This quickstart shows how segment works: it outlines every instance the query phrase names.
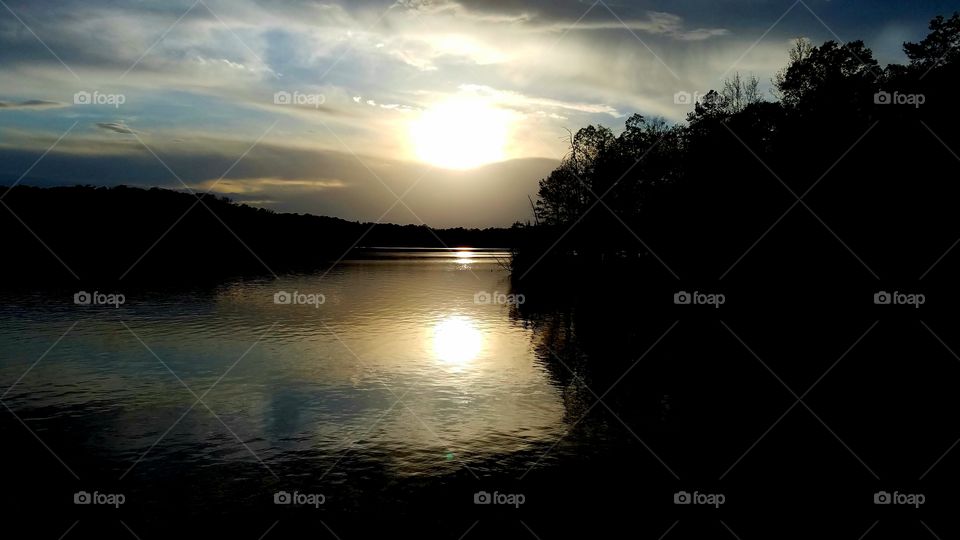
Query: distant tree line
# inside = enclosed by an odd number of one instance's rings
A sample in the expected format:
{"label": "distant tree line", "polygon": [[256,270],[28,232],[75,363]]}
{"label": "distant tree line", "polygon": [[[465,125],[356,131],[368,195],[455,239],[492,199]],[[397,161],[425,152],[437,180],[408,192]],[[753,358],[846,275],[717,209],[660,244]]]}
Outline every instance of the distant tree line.
{"label": "distant tree line", "polygon": [[309,271],[321,268],[345,255],[353,247],[455,247],[459,246],[502,247],[511,245],[510,229],[432,229],[426,226],[364,223],[303,214],[286,214],[235,203],[220,196],[192,194],[156,188],[78,186],[41,188],[18,185],[10,189],[0,186],[7,209],[0,208],[0,232],[4,253],[0,267],[1,287],[19,285],[22,281],[57,283],[80,281],[142,283],[193,282],[207,278],[215,280],[230,275],[270,276],[270,272]]}

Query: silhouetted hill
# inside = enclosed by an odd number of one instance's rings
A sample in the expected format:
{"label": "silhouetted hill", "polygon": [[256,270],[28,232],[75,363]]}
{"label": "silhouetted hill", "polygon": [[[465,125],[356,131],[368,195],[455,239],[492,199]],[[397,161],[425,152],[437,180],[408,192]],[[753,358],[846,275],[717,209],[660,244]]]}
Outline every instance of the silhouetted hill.
{"label": "silhouetted hill", "polygon": [[89,186],[38,188],[20,185],[4,191],[0,228],[3,232],[4,257],[0,272],[10,285],[22,281],[63,281],[186,282],[232,275],[268,275],[272,272],[316,269],[344,256],[351,248],[360,246],[477,247],[500,247],[510,245],[510,229],[456,229],[434,230],[424,226],[363,223],[303,214],[284,214],[234,203],[223,197],[199,195],[156,188],[144,189],[122,186],[110,188]]}

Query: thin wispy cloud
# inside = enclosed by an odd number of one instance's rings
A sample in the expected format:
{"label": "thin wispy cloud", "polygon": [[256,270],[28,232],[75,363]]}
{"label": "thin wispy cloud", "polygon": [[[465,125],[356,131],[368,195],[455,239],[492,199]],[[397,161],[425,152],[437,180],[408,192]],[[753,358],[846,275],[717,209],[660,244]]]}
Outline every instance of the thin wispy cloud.
{"label": "thin wispy cloud", "polygon": [[137,132],[122,123],[116,122],[99,122],[95,125],[103,130],[123,134],[133,134]]}
{"label": "thin wispy cloud", "polygon": [[33,109],[37,110],[52,109],[66,107],[67,104],[54,101],[42,100],[27,100],[20,102],[10,102],[0,101],[0,109]]}

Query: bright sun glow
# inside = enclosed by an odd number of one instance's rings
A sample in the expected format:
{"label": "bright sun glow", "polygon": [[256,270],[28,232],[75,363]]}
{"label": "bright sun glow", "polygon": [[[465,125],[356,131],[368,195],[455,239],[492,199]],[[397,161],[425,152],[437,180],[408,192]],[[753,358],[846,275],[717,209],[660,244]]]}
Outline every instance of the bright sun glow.
{"label": "bright sun glow", "polygon": [[493,106],[482,98],[453,98],[426,110],[411,124],[410,131],[413,148],[418,158],[435,166],[451,169],[470,169],[486,164],[504,160],[511,121],[511,113]]}
{"label": "bright sun glow", "polygon": [[456,257],[454,260],[457,264],[470,264],[474,262],[475,256],[473,250],[463,249],[459,249],[454,253]]}
{"label": "bright sun glow", "polygon": [[453,364],[463,364],[476,358],[482,346],[482,334],[468,318],[456,316],[444,319],[434,329],[433,342],[435,354],[443,361]]}

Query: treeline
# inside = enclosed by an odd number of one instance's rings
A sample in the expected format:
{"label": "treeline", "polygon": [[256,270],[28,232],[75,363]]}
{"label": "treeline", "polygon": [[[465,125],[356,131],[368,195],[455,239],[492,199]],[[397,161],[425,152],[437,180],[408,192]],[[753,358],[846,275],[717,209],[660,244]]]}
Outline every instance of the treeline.
{"label": "treeline", "polygon": [[944,279],[956,265],[950,255],[930,270],[960,235],[958,167],[960,144],[957,86],[960,76],[960,14],[932,19],[929,35],[919,42],[903,44],[909,64],[881,67],[863,41],[815,44],[797,39],[789,54],[789,64],[774,77],[772,96],[763,96],[756,78],[735,76],[697,101],[685,124],[675,125],[634,114],[619,135],[604,126],[589,126],[574,133],[564,162],[540,183],[534,223],[525,228],[524,241],[515,254],[515,279],[530,280],[569,276],[570,266],[595,269],[630,266],[635,277],[690,280],[802,278],[815,280],[852,279],[917,280],[930,269],[929,279]]}
{"label": "treeline", "polygon": [[442,247],[450,246],[502,247],[511,245],[510,229],[431,229],[426,226],[364,223],[303,214],[286,214],[235,203],[222,197],[192,194],[156,188],[146,189],[121,186],[108,188],[87,186],[40,188],[19,185],[10,189],[0,187],[6,209],[0,209],[3,255],[0,271],[6,287],[27,281],[68,282],[75,280],[101,282],[186,282],[235,275],[269,275],[273,272],[319,269],[344,255],[352,247],[395,246]]}

